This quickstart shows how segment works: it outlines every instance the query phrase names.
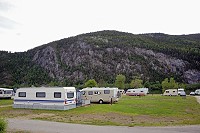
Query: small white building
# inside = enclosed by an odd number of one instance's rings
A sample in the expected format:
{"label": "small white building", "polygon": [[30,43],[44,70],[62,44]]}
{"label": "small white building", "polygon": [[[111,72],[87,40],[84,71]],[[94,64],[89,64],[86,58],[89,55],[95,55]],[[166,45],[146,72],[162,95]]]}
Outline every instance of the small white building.
{"label": "small white building", "polygon": [[94,88],[85,88],[81,90],[81,99],[84,100],[90,100],[90,102],[97,102],[101,104],[105,102],[107,103],[116,102],[118,101],[118,88],[100,87],[102,88],[92,87]]}
{"label": "small white building", "polygon": [[75,87],[35,87],[31,88],[23,88],[17,89],[14,99],[13,109],[14,108],[22,108],[41,109],[62,110],[66,110],[74,108],[76,108],[76,91]]}

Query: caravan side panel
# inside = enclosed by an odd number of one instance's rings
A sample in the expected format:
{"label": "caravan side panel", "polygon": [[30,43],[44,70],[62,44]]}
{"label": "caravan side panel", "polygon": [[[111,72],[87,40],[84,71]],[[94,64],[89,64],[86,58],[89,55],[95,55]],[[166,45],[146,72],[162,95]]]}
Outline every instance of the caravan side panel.
{"label": "caravan side panel", "polygon": [[[40,88],[22,88],[17,90],[14,100],[14,104],[13,107],[16,108],[24,108],[39,109],[43,109],[62,110],[66,110],[77,107],[76,106],[76,100],[75,102],[76,96],[76,91],[74,87],[73,91],[70,87],[69,96],[71,93],[71,97],[69,98],[67,98],[68,94],[68,88],[59,87],[55,88],[46,88],[42,87]],[[72,94],[73,92],[73,96],[72,98]]]}

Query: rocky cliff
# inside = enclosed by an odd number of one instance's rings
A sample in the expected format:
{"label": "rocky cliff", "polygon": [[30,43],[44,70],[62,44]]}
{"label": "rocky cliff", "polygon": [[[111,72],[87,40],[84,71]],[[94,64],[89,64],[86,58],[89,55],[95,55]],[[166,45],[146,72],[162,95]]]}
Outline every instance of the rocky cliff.
{"label": "rocky cliff", "polygon": [[52,42],[30,50],[26,52],[27,55],[31,64],[38,67],[50,77],[49,81],[56,79],[61,82],[67,82],[70,84],[81,84],[90,79],[94,79],[99,82],[103,80],[104,82],[113,83],[117,74],[124,74],[128,83],[135,76],[140,76],[143,80],[154,81],[161,81],[167,77],[173,77],[180,82],[193,83],[200,83],[200,39],[199,34],[192,35],[174,36],[158,33],[160,34],[149,34],[135,35],[128,33],[113,31],[101,31],[92,33],[84,34]]}

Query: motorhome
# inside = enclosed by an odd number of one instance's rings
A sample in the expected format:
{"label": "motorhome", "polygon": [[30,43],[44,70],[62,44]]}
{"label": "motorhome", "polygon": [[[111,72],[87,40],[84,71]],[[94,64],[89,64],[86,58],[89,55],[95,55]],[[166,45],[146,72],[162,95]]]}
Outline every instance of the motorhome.
{"label": "motorhome", "polygon": [[34,87],[30,88],[23,88],[17,89],[14,99],[13,109],[14,108],[22,108],[41,109],[62,110],[66,110],[74,108],[76,108],[76,91],[75,87]]}
{"label": "motorhome", "polygon": [[0,89],[0,98],[7,98],[11,99],[14,95],[14,93],[13,89],[1,88]]}
{"label": "motorhome", "polygon": [[200,95],[200,89],[196,89],[198,90],[195,90],[195,95]]}
{"label": "motorhome", "polygon": [[126,91],[126,95],[131,96],[144,96],[148,94],[148,88],[140,88],[136,89],[129,89]]}
{"label": "motorhome", "polygon": [[166,91],[162,94],[165,96],[177,96],[178,94],[177,89],[169,89],[165,90]]}
{"label": "motorhome", "polygon": [[178,95],[182,94],[180,93],[185,91],[184,90],[183,88],[179,88],[178,91]]}
{"label": "motorhome", "polygon": [[90,100],[90,102],[97,102],[101,104],[107,102],[105,103],[110,103],[117,102],[118,100],[118,88],[112,88],[104,87],[100,88],[95,87],[91,88],[85,88],[81,90],[81,99],[86,100]]}

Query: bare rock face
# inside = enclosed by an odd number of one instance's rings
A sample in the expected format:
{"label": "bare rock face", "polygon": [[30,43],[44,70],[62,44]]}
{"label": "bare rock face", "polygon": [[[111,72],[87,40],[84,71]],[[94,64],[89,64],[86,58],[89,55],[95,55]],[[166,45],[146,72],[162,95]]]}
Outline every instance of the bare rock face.
{"label": "bare rock face", "polygon": [[[153,50],[148,50],[140,48],[135,48],[135,53],[142,56],[147,60],[152,60],[150,61],[153,69],[157,70],[160,65],[160,68],[158,69],[163,69],[163,72],[167,73],[171,72],[172,73],[182,72],[185,71],[186,67],[188,63],[187,61],[182,61],[184,60],[179,59],[166,55],[162,53],[158,53],[151,51]],[[159,62],[159,66],[156,66],[156,64],[158,64]],[[158,62],[154,64],[153,62]]]}
{"label": "bare rock face", "polygon": [[[109,39],[97,36],[98,37],[78,37],[75,39],[65,39],[58,41],[50,43],[45,47],[38,49],[34,54],[32,61],[38,65],[43,68],[48,72],[50,77],[57,79],[60,81],[67,79],[74,83],[79,82],[83,82],[86,80],[94,78],[98,81],[104,79],[104,80],[114,82],[116,74],[123,74],[130,79],[134,76],[137,75],[143,76],[143,78],[148,79],[154,78],[155,73],[160,76],[164,77],[168,75],[177,75],[186,82],[191,83],[198,83],[200,79],[200,72],[197,70],[193,70],[187,66],[191,65],[188,61],[167,55],[163,53],[154,51],[150,49],[140,48],[135,46],[129,45],[118,44],[118,45],[113,44],[110,46],[110,41]],[[89,42],[87,41],[89,38]]]}
{"label": "bare rock face", "polygon": [[44,68],[49,74],[50,77],[57,78],[60,80],[62,80],[64,75],[63,71],[60,67],[59,62],[58,64],[58,60],[55,49],[50,46],[47,46],[47,47],[41,50],[37,51],[33,58],[33,61],[37,64]]}
{"label": "bare rock face", "polygon": [[200,72],[196,70],[186,70],[188,71],[184,72],[184,76],[185,78],[188,82],[188,83],[192,84],[195,83],[199,83],[200,81]]}

